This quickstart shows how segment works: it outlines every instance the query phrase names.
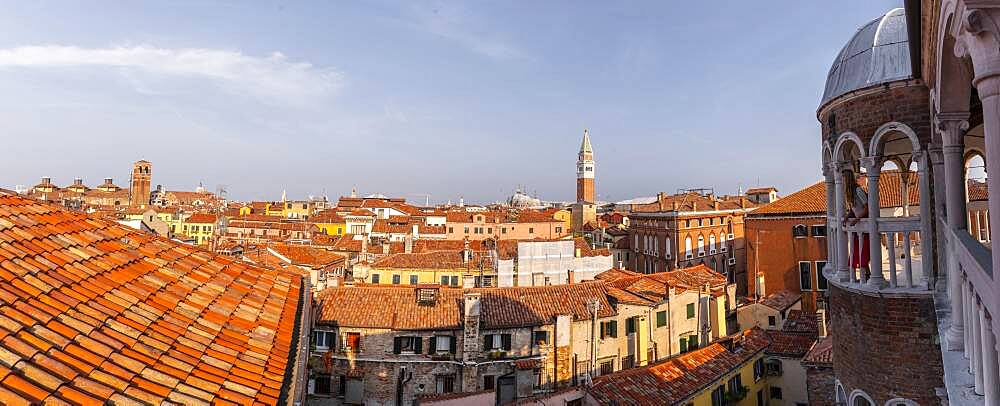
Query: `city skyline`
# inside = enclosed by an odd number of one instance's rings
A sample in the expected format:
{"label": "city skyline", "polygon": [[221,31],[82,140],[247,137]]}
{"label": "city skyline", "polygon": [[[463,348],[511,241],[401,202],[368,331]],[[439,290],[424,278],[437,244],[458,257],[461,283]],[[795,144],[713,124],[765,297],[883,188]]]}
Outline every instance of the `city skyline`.
{"label": "city skyline", "polygon": [[[828,66],[847,32],[899,2],[857,2],[851,7],[785,3],[760,6],[736,3],[720,8],[647,6],[630,9],[538,4],[528,18],[512,19],[522,8],[449,4],[400,5],[377,3],[349,5],[309,4],[254,7],[232,4],[123,5],[98,16],[70,6],[12,3],[1,20],[0,67],[5,96],[0,96],[10,158],[0,164],[7,187],[35,184],[44,175],[61,184],[82,176],[89,185],[109,176],[124,184],[131,162],[142,158],[155,163],[154,184],[184,190],[226,184],[233,199],[273,199],[286,189],[289,196],[346,195],[355,186],[363,193],[379,193],[441,203],[464,196],[467,201],[488,202],[505,199],[520,184],[547,200],[572,201],[576,145],[585,127],[591,131],[598,164],[597,200],[614,201],[690,187],[714,186],[719,193],[736,193],[738,186],[773,185],[786,192],[819,180],[819,170],[787,172],[793,166],[815,168],[815,107]],[[768,60],[749,66],[738,61],[760,57]],[[778,97],[757,98],[766,88]],[[659,168],[664,161],[684,170]]]}

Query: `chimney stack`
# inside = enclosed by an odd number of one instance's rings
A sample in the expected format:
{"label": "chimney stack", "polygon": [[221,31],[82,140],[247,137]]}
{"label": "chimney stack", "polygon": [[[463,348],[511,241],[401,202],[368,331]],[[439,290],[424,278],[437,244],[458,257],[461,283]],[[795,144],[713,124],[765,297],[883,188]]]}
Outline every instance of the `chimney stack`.
{"label": "chimney stack", "polygon": [[462,254],[463,264],[467,264],[471,259],[472,255],[470,247],[470,243],[467,237],[466,237],[464,241]]}
{"label": "chimney stack", "polygon": [[821,338],[827,336],[827,331],[825,311],[824,309],[819,309],[816,313],[817,317],[819,333],[818,334]]}
{"label": "chimney stack", "polygon": [[404,238],[404,252],[408,254],[412,253],[413,247],[413,236],[411,235],[406,235]]}
{"label": "chimney stack", "polygon": [[112,184],[113,179],[109,177],[105,178],[104,179],[104,183],[107,184]]}
{"label": "chimney stack", "polygon": [[411,234],[414,239],[419,238],[419,225],[417,224],[413,224]]}
{"label": "chimney stack", "polygon": [[73,185],[78,186],[82,185],[82,178],[77,177],[77,178],[74,179],[73,184]]}
{"label": "chimney stack", "polygon": [[674,201],[672,205],[673,209],[673,211],[677,211],[679,207],[679,206],[677,201]]}
{"label": "chimney stack", "polygon": [[43,176],[41,179],[41,183],[44,185],[48,185],[51,184],[51,178],[47,176]]}

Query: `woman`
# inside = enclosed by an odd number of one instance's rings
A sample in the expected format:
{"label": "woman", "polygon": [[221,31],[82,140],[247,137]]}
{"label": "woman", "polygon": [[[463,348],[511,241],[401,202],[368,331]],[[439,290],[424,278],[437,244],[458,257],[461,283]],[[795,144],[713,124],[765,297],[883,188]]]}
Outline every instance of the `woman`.
{"label": "woman", "polygon": [[[846,207],[844,221],[847,226],[854,226],[862,219],[868,218],[869,214],[868,197],[867,193],[861,188],[855,175],[852,170],[844,170],[843,174],[844,178]],[[850,262],[851,269],[861,269],[861,272],[867,279],[869,270],[868,266],[870,257],[870,238],[869,233],[853,233],[852,248]]]}

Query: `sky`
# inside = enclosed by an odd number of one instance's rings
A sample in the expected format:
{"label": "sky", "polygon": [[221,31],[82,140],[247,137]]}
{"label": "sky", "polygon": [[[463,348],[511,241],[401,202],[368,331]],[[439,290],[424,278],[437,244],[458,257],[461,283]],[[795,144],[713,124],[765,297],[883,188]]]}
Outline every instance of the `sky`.
{"label": "sky", "polygon": [[492,202],[504,199],[520,186],[546,200],[575,200],[575,163],[583,130],[589,128],[595,153],[597,200],[614,201],[686,188],[713,187],[718,194],[771,184],[786,195],[821,179],[819,125],[815,116],[830,63],[857,28],[903,2],[856,0],[851,1],[681,2],[516,1],[496,2],[251,2],[231,1],[109,2],[0,1],[0,187],[33,186],[45,175],[61,186],[80,176],[92,187],[109,177],[126,187],[132,162],[144,158],[153,164],[153,182],[171,190],[215,189],[223,184],[231,200],[302,198],[312,195],[384,194],[421,202]]}

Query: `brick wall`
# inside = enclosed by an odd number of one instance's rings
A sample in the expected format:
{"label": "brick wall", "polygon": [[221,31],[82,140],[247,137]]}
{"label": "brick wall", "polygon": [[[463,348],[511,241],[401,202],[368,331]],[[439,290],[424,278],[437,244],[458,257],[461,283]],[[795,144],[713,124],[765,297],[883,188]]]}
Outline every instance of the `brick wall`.
{"label": "brick wall", "polygon": [[[746,231],[748,246],[746,257],[748,271],[745,278],[739,282],[746,286],[747,296],[753,296],[755,284],[754,279],[755,271],[764,274],[765,295],[785,290],[802,295],[802,308],[813,313],[817,308],[816,301],[824,293],[816,289],[818,283],[816,261],[827,261],[827,239],[823,237],[815,237],[809,236],[798,238],[793,237],[792,228],[798,224],[806,225],[810,232],[813,225],[825,225],[825,215],[821,217],[791,218],[760,218],[748,217],[746,223]],[[805,291],[801,289],[799,266],[800,261],[810,261],[810,290]],[[759,244],[759,253],[757,249],[754,244]]]}
{"label": "brick wall", "polygon": [[832,368],[825,367],[810,366],[806,368],[806,381],[808,401],[811,406],[835,406],[835,376]]}
{"label": "brick wall", "polygon": [[935,393],[935,388],[944,386],[942,381],[943,371],[933,301],[930,296],[899,298],[869,296],[844,290],[831,284],[830,315],[834,341],[833,346],[834,372],[849,394],[855,389],[862,389],[880,405],[895,397],[911,399],[921,404],[936,404],[939,400]]}
{"label": "brick wall", "polygon": [[931,136],[931,130],[929,99],[929,90],[920,81],[910,81],[909,86],[892,88],[861,96],[838,103],[825,106],[818,116],[822,129],[822,139],[826,140],[830,135],[830,116],[833,115],[837,134],[849,131],[856,133],[867,146],[878,127],[886,123],[894,121],[904,123],[913,129],[922,143],[929,143]]}

